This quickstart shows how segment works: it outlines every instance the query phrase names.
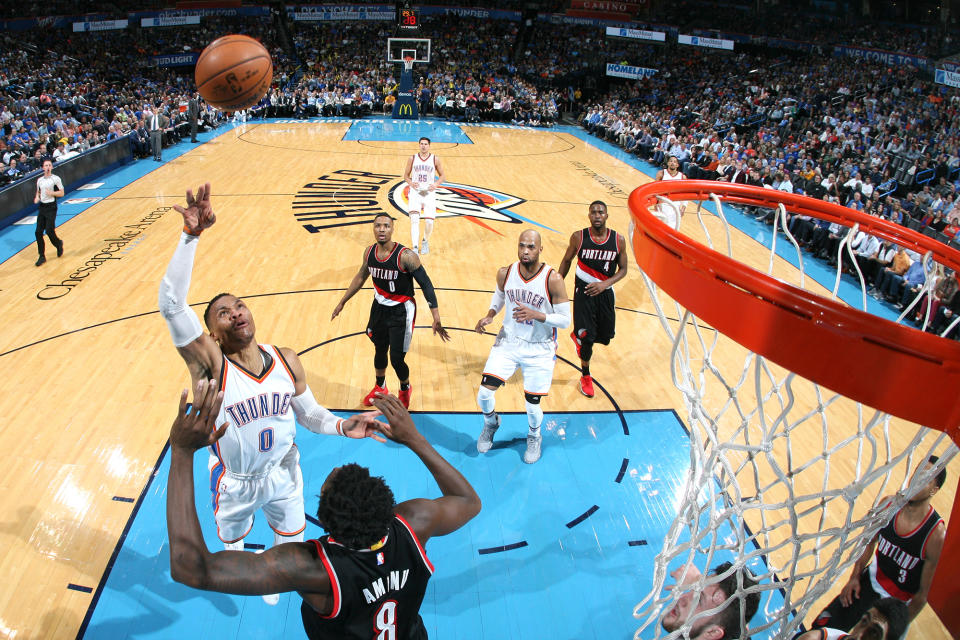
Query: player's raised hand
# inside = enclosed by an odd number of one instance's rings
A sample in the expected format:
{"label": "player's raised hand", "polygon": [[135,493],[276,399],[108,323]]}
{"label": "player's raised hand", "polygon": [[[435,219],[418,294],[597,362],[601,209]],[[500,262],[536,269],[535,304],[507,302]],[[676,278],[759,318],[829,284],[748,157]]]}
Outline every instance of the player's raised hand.
{"label": "player's raised hand", "polygon": [[197,383],[194,394],[194,401],[190,411],[187,411],[187,389],[182,391],[179,404],[178,414],[171,428],[170,441],[173,447],[193,451],[214,444],[223,436],[227,428],[226,421],[218,428],[216,422],[223,399],[223,394],[219,391],[215,380],[202,380]]}
{"label": "player's raised hand", "polygon": [[347,419],[342,424],[343,434],[350,438],[359,439],[368,437],[380,442],[387,442],[382,434],[386,425],[382,422],[375,419],[383,414],[379,411],[370,411],[354,415]]}
{"label": "player's raised hand", "polygon": [[397,397],[391,394],[384,395],[377,393],[372,400],[373,404],[388,421],[387,425],[381,424],[381,432],[392,440],[402,444],[408,444],[417,437],[421,437],[408,410]]}
{"label": "player's raised hand", "polygon": [[196,235],[213,225],[216,220],[210,200],[211,188],[210,183],[206,183],[198,187],[196,196],[190,188],[186,192],[186,207],[174,205],[174,209],[181,214],[184,220],[184,226],[188,233]]}

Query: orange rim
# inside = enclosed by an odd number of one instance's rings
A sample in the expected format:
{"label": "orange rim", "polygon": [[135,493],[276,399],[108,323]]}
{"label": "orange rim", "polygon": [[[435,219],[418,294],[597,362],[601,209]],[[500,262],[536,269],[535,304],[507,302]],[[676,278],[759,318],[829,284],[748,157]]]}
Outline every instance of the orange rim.
{"label": "orange rim", "polygon": [[707,200],[712,193],[726,202],[774,208],[782,203],[787,211],[852,226],[856,222],[862,230],[922,254],[932,253],[936,262],[960,272],[960,252],[936,240],[886,220],[817,199],[746,185],[694,180],[649,183],[632,191],[628,204],[636,227],[632,239],[637,264],[661,289],[703,321],[750,350],[803,377],[861,403],[915,423],[947,432],[956,443],[960,434],[960,406],[955,397],[960,384],[960,343],[893,322],[778,280],[691,239],[658,220],[648,209],[658,203],[657,195],[677,200]]}

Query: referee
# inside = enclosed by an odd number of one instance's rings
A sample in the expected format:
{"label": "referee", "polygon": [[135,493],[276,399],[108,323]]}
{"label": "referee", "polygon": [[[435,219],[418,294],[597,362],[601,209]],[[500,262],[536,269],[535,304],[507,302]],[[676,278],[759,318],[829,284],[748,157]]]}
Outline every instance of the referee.
{"label": "referee", "polygon": [[581,363],[580,391],[588,397],[594,397],[594,388],[589,366],[594,343],[608,344],[615,334],[615,300],[612,285],[626,276],[628,262],[624,237],[606,226],[608,216],[606,203],[598,200],[589,205],[590,227],[572,233],[568,248],[558,268],[561,277],[565,278],[576,255],[577,261],[575,276],[573,330],[572,335]]}
{"label": "referee", "polygon": [[35,264],[39,267],[46,262],[43,234],[46,233],[52,243],[56,248],[58,257],[63,256],[63,241],[56,236],[55,225],[57,210],[56,198],[64,196],[64,190],[61,179],[52,173],[53,160],[47,159],[42,162],[43,176],[38,178],[34,203],[38,204],[37,224],[35,234],[39,256]]}

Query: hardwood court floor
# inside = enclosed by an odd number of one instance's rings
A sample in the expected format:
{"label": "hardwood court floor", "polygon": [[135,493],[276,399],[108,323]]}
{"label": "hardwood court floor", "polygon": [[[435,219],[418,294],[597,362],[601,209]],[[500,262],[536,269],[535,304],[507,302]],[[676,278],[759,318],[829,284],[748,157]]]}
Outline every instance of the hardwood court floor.
{"label": "hardwood court floor", "polygon": [[[309,351],[303,358],[310,383],[320,402],[331,408],[355,409],[372,384],[372,348],[363,334],[372,293],[366,287],[332,323],[330,314],[360,264],[364,248],[373,241],[370,220],[381,209],[398,217],[394,239],[409,245],[409,224],[390,199],[416,141],[343,141],[349,122],[251,124],[212,138],[132,181],[106,176],[111,195],[59,227],[67,253],[37,269],[32,245],[0,264],[0,305],[4,314],[0,359],[11,373],[0,409],[8,419],[0,430],[0,444],[7,453],[2,474],[0,572],[0,638],[67,638],[76,635],[93,596],[81,588],[97,586],[134,507],[162,452],[179,391],[189,379],[156,308],[157,289],[182,224],[172,205],[182,203],[184,189],[210,181],[218,223],[200,238],[189,299],[199,314],[210,297],[225,290],[245,298],[258,325],[258,340]],[[543,236],[543,260],[556,268],[572,231],[586,226],[588,203],[599,198],[609,203],[609,226],[625,234],[629,221],[625,198],[649,176],[570,132],[464,126],[471,144],[441,141],[439,124],[433,148],[445,166],[450,208],[461,215],[439,219],[424,263],[438,291],[442,318],[454,339],[445,345],[426,329],[417,330],[408,360],[414,387],[413,411],[475,411],[476,384],[491,343],[470,331],[486,311],[497,268],[516,260],[516,238],[523,228],[538,228]],[[617,289],[618,335],[610,348],[597,347],[592,373],[624,409],[683,409],[666,365],[670,347],[651,309],[647,292],[631,258],[631,272]],[[602,411],[614,409],[606,398],[585,399],[577,390],[578,373],[559,366],[545,410]],[[523,411],[522,390],[516,379],[497,394],[498,411]],[[911,637],[948,638],[929,609],[912,628]],[[949,482],[934,504],[948,518],[960,465],[953,463]],[[576,362],[572,341],[561,334],[559,355]],[[741,234],[734,240],[742,251],[761,251],[754,239]],[[395,390],[395,375],[388,369],[388,385]]]}

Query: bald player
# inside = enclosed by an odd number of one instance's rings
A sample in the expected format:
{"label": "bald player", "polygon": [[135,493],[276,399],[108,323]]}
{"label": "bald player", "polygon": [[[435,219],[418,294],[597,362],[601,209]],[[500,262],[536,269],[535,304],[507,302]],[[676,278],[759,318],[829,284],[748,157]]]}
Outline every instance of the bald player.
{"label": "bald player", "polygon": [[502,308],[506,307],[503,323],[484,367],[477,402],[483,414],[484,425],[476,447],[480,453],[486,453],[492,446],[493,437],[500,424],[500,419],[495,410],[495,391],[511,377],[519,366],[522,372],[529,429],[524,461],[530,465],[540,459],[542,436],[540,429],[544,415],[539,400],[549,392],[556,357],[557,329],[567,328],[571,322],[570,304],[561,275],[540,260],[541,238],[537,231],[525,230],[520,235],[518,246],[518,261],[497,271],[497,286],[486,315],[478,321],[475,330],[481,334]]}

